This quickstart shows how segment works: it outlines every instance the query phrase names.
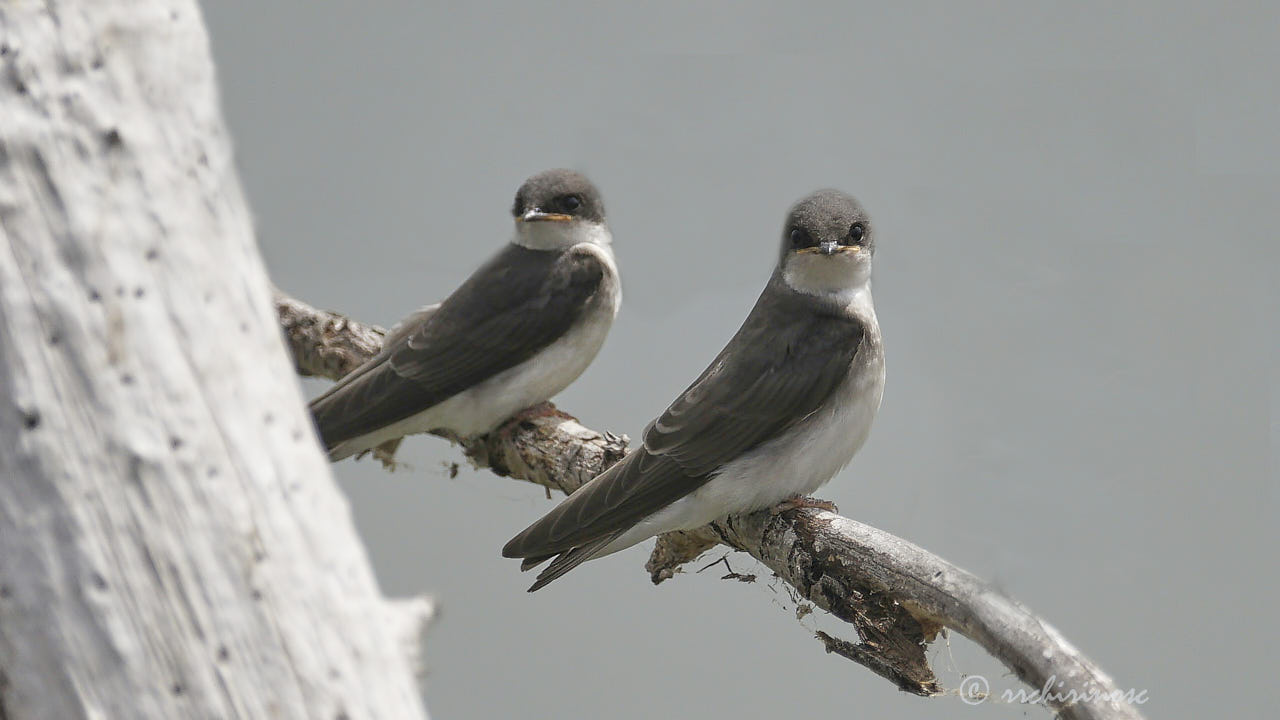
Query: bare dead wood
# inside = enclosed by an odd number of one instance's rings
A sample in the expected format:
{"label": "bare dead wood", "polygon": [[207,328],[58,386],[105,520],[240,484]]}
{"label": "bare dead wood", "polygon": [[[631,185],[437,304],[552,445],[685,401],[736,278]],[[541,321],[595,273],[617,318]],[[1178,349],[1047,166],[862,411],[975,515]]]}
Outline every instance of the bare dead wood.
{"label": "bare dead wood", "polygon": [[[969,573],[904,540],[827,511],[803,507],[774,515],[766,512],[728,517],[701,529],[661,535],[646,566],[655,584],[673,576],[683,565],[720,543],[752,555],[794,589],[798,596],[856,627],[858,643],[819,633],[825,648],[863,665],[910,693],[932,695],[942,691],[925,655],[926,647],[946,627],[974,640],[1034,689],[1052,681],[1063,696],[1097,698],[1088,702],[1046,702],[1068,720],[1137,720],[1142,717],[1133,704],[1125,702],[1111,679],[1043,620]],[[474,465],[569,494],[625,455],[626,437],[588,429],[569,417],[550,416],[521,421],[479,438],[454,438]],[[336,379],[376,351],[367,341],[377,331],[340,315],[317,310],[280,294],[276,305],[300,371]],[[319,363],[314,359],[338,353],[349,360],[343,363]],[[298,331],[310,327],[331,328],[327,333]],[[347,331],[361,339],[357,343],[343,336]]]}
{"label": "bare dead wood", "polygon": [[433,606],[426,597],[390,603],[381,596],[344,500],[312,438],[291,363],[282,346],[268,283],[221,118],[208,43],[195,0],[49,0],[0,3],[0,718],[11,720],[222,718],[423,718],[422,697],[411,666]]}

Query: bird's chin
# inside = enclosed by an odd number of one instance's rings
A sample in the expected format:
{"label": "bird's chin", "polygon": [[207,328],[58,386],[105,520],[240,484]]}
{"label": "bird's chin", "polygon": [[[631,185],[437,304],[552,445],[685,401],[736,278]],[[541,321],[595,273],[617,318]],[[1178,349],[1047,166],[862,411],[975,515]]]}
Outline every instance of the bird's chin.
{"label": "bird's chin", "polygon": [[855,289],[867,283],[870,275],[870,255],[865,251],[847,251],[829,255],[818,253],[794,253],[787,257],[783,269],[783,277],[788,286],[797,291],[812,294],[840,293]]}
{"label": "bird's chin", "polygon": [[517,222],[513,242],[527,248],[537,250],[562,250],[585,242],[600,245],[607,245],[612,241],[609,231],[605,224],[577,218],[565,221],[560,220],[529,222]]}

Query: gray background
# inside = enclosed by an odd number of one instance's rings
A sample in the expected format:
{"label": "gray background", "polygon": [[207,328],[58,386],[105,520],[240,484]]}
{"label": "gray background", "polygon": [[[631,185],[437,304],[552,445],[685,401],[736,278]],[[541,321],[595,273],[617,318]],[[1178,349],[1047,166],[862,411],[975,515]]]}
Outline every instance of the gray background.
{"label": "gray background", "polygon": [[[624,308],[598,361],[558,400],[589,425],[636,435],[700,370],[738,326],[770,271],[784,210],[805,192],[832,185],[857,194],[879,226],[875,295],[888,350],[888,383],[880,419],[865,450],[822,492],[847,514],[910,539],[979,574],[1041,613],[1115,676],[1121,686],[1149,690],[1149,718],[1262,717],[1273,713],[1276,590],[1277,206],[1280,188],[1277,5],[1223,8],[1169,3],[764,4],[490,5],[205,3],[225,102],[264,251],[277,284],[305,299],[383,325],[447,293],[510,235],[509,200],[525,176],[554,165],[584,169],[604,189],[625,284]],[[430,707],[437,718],[742,716],[960,718],[1048,717],[1037,708],[906,697],[862,668],[823,652],[780,588],[719,581],[717,570],[651,587],[640,548],[586,565],[539,594],[524,594],[529,578],[497,554],[503,542],[551,506],[537,489],[466,469],[450,480],[442,464],[460,456],[437,439],[413,438],[402,451],[413,470],[390,475],[365,462],[336,466],[386,592],[436,592],[445,610],[430,636]],[[954,688],[964,673],[985,674],[996,691],[1017,684],[964,639],[934,652],[944,683]],[[733,557],[734,569],[757,572],[749,558]]]}

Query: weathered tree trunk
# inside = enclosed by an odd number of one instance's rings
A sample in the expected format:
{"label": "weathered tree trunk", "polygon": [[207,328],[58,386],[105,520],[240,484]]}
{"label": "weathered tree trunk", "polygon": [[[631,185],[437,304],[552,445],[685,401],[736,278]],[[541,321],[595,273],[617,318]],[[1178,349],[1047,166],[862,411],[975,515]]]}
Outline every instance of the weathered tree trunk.
{"label": "weathered tree trunk", "polygon": [[425,716],[408,655],[431,609],[425,599],[391,604],[380,596],[348,511],[314,439],[272,307],[271,295],[221,120],[207,40],[194,0],[0,2],[0,718],[7,720],[97,718],[411,718]]}

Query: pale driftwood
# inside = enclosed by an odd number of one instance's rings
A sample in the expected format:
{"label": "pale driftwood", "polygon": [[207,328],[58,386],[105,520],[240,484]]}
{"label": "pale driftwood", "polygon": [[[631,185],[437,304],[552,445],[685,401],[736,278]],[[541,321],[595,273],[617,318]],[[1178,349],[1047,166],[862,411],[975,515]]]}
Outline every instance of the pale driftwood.
{"label": "pale driftwood", "polygon": [[98,718],[424,718],[411,661],[433,607],[427,598],[390,603],[380,596],[345,502],[315,441],[271,307],[271,296],[220,115],[208,45],[195,0],[53,0],[0,3],[0,718],[15,720]]}
{"label": "pale driftwood", "polygon": [[[655,584],[673,575],[680,567],[719,543],[754,556],[796,591],[797,596],[854,625],[861,641],[852,643],[819,632],[825,648],[862,664],[910,692],[928,696],[942,691],[923,653],[942,628],[949,628],[977,642],[1033,688],[1040,689],[1053,678],[1055,691],[1064,696],[1073,689],[1078,697],[1106,696],[1104,701],[1069,703],[1047,702],[1068,720],[1140,720],[1137,707],[1124,701],[1111,679],[1044,621],[976,577],[906,541],[830,512],[804,507],[775,515],[765,512],[726,518],[702,529],[661,536],[646,566]],[[569,494],[624,455],[628,441],[622,436],[594,431],[563,415],[520,421],[481,438],[454,438],[474,465]],[[336,379],[376,353],[379,331],[335,313],[322,311],[278,293],[277,310],[299,372]]]}

